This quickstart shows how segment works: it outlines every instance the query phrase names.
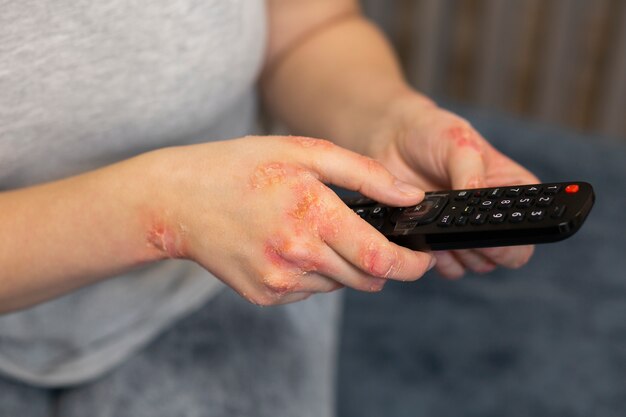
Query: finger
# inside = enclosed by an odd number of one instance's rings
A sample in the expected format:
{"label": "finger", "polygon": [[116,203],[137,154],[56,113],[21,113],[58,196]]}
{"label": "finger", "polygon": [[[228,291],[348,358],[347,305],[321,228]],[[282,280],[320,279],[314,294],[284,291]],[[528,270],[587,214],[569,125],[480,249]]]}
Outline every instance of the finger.
{"label": "finger", "polygon": [[424,191],[412,185],[401,181],[394,176],[380,163],[370,158],[358,154],[325,141],[308,139],[314,141],[320,141],[323,145],[308,147],[303,155],[307,167],[316,172],[322,181],[355,191],[375,200],[393,206],[406,206],[416,204],[424,198]]}
{"label": "finger", "polygon": [[[283,258],[295,268],[302,268],[313,272],[303,274],[301,284],[292,290],[310,292],[328,292],[336,289],[345,286],[361,291],[374,292],[382,290],[387,280],[382,278],[371,276],[356,268],[344,259],[324,242],[320,241],[318,245],[306,244],[291,244],[289,250],[282,254]],[[322,278],[329,285],[319,285]],[[308,276],[321,278],[309,281]]]}
{"label": "finger", "polygon": [[447,154],[447,164],[446,169],[453,189],[472,188],[480,188],[484,186],[485,182],[485,164],[483,156],[484,148],[482,144],[483,141],[475,130],[470,127],[452,129],[449,133],[450,137],[448,141]]}
{"label": "finger", "polygon": [[453,255],[450,251],[438,251],[433,253],[437,260],[436,271],[441,275],[446,278],[451,279],[459,279],[465,274],[465,269],[462,265]]}
{"label": "finger", "polygon": [[453,252],[454,256],[464,268],[469,269],[477,273],[485,273],[492,272],[497,266],[494,262],[484,256],[480,252],[473,250],[457,250]]}
{"label": "finger", "polygon": [[494,263],[503,267],[516,269],[521,267],[529,261],[534,251],[534,246],[530,245],[526,245],[522,246],[514,246],[504,247],[486,248],[478,250],[481,254]]}
{"label": "finger", "polygon": [[337,208],[336,219],[346,233],[332,233],[323,237],[330,247],[348,262],[368,275],[380,278],[387,278],[399,280],[413,280],[419,278],[427,271],[434,266],[435,260],[432,254],[414,251],[397,245],[390,242],[374,228],[345,206]]}

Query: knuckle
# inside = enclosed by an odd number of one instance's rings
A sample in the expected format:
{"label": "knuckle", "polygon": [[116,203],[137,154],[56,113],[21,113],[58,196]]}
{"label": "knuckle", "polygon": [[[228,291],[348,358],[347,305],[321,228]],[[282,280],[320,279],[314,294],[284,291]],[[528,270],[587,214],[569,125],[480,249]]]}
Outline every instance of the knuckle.
{"label": "knuckle", "polygon": [[379,162],[371,158],[364,156],[360,156],[360,157],[363,161],[367,169],[368,174],[374,175],[379,174],[386,172],[386,170],[383,165]]}
{"label": "knuckle", "polygon": [[277,274],[271,274],[263,278],[263,285],[267,293],[275,299],[296,291],[299,289],[299,283],[296,281],[293,273],[279,273]]}
{"label": "knuckle", "polygon": [[385,278],[389,276],[399,264],[399,253],[388,245],[384,245],[368,244],[362,251],[360,262],[363,270],[369,274],[376,277]]}

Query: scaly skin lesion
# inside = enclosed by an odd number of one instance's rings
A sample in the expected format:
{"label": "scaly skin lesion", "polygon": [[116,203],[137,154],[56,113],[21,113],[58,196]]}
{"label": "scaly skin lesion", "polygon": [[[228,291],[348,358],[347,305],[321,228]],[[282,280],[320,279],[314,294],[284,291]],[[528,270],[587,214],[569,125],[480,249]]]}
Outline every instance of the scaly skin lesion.
{"label": "scaly skin lesion", "polygon": [[179,224],[178,228],[170,226],[167,221],[160,219],[156,219],[152,223],[146,234],[146,241],[149,248],[157,250],[164,258],[179,259],[186,258],[186,254],[183,236],[184,238],[186,228],[181,224]]}

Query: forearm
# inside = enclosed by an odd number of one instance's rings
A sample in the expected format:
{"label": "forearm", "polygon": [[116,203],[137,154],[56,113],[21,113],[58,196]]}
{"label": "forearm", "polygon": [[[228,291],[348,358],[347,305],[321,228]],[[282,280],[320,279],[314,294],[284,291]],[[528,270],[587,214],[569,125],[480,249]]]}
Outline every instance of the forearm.
{"label": "forearm", "polygon": [[147,195],[144,181],[149,176],[139,170],[142,165],[134,159],[85,174],[59,181],[0,194],[0,228],[2,235],[0,242],[0,313],[25,307],[68,292],[77,288],[162,257],[164,253],[149,243],[148,235],[151,214],[144,201]]}
{"label": "forearm", "polygon": [[330,139],[344,146],[362,153],[367,153],[369,138],[375,137],[371,130],[377,128],[374,124],[384,116],[390,104],[401,97],[416,94],[405,81],[397,60],[391,48],[379,30],[355,11],[353,13],[337,19],[309,36],[301,36],[300,42],[297,38],[293,47],[287,48],[286,55],[270,56],[268,67],[270,71],[263,80],[263,89],[265,100],[272,113],[296,133]]}

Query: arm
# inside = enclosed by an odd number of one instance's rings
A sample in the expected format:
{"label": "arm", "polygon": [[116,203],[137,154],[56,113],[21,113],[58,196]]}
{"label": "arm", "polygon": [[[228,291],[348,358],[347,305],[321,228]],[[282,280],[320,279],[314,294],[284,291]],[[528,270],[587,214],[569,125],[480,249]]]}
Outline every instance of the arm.
{"label": "arm", "polygon": [[[343,146],[377,159],[399,178],[428,190],[452,188],[469,188],[538,182],[535,176],[496,150],[465,120],[436,106],[433,102],[411,88],[403,78],[396,58],[380,32],[361,15],[355,0],[269,0],[270,32],[267,72],[262,81],[264,96],[270,110],[295,132],[328,138]],[[451,278],[460,277],[466,268],[479,272],[488,272],[497,266],[519,267],[527,262],[534,250],[531,246],[510,248],[493,248],[474,251],[437,252],[439,273]]]}
{"label": "arm", "polygon": [[[367,291],[381,290],[384,279],[414,279],[422,275],[431,263],[430,255],[417,254],[391,244],[344,205],[321,181],[328,182],[357,190],[393,205],[414,204],[424,196],[420,190],[398,181],[378,163],[324,141],[304,138],[264,137],[161,149],[94,171],[63,180],[0,194],[0,313],[27,307],[140,265],[168,258],[190,259],[205,267],[251,302],[267,305],[298,301],[318,292],[327,292],[345,286]],[[337,223],[342,223],[345,234],[337,231]],[[362,244],[352,245],[354,238]]]}
{"label": "arm", "polygon": [[146,204],[152,197],[145,186],[150,180],[146,178],[144,183],[129,180],[133,178],[141,178],[146,174],[145,158],[138,158],[86,174],[42,185],[6,192],[0,194],[0,228],[2,235],[0,242],[0,313],[31,305],[65,293],[136,266],[163,258],[164,254],[156,247],[148,244],[146,237],[150,222],[150,207]]}
{"label": "arm", "polygon": [[356,1],[352,0],[269,0],[270,35],[267,57],[266,71],[262,80],[262,87],[266,103],[275,116],[287,124],[293,130],[305,135],[330,139],[343,146],[364,154],[370,153],[368,139],[374,126],[388,110],[390,104],[400,97],[416,96],[421,97],[425,103],[431,103],[429,99],[416,93],[407,85],[393,51],[378,29],[362,16]]}

